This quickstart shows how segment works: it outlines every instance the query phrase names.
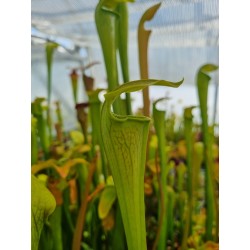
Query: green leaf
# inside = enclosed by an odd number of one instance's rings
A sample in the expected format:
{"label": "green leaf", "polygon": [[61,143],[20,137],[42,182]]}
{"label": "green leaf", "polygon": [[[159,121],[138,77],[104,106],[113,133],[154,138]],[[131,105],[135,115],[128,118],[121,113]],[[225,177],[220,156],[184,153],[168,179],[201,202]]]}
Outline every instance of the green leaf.
{"label": "green leaf", "polygon": [[79,131],[70,131],[69,135],[70,135],[71,140],[73,141],[75,145],[79,145],[84,143],[84,138],[83,134]]}
{"label": "green leaf", "polygon": [[117,197],[115,187],[113,186],[107,186],[104,190],[101,195],[100,200],[98,207],[98,214],[100,219],[104,219],[108,214],[111,208]]}
{"label": "green leaf", "polygon": [[148,80],[138,80],[129,82],[122,85],[117,88],[116,89],[105,94],[105,99],[108,100],[113,100],[118,96],[123,93],[128,93],[140,90],[150,86],[156,85],[159,86],[165,86],[177,88],[178,87],[183,83],[184,79],[178,82],[173,82],[162,80],[150,79],[146,79]]}
{"label": "green leaf", "polygon": [[50,214],[52,214],[55,209],[56,205],[56,202],[54,197],[50,192],[44,185],[44,184],[33,175],[31,175],[31,237],[32,235],[31,240],[32,250],[37,250],[38,248],[39,241],[41,232],[44,224]]}
{"label": "green leaf", "polygon": [[117,97],[124,92],[130,92],[139,90],[152,85],[157,85],[174,87],[178,87],[183,81],[175,83],[167,81],[150,79],[148,80],[139,80],[126,83],[105,95],[105,101],[102,108],[101,119],[101,131],[107,157],[109,162],[115,185],[119,202],[129,250],[146,250],[146,244],[145,210],[144,199],[144,173],[146,157],[146,147],[147,143],[150,119],[149,117],[139,116],[125,116],[117,115],[111,112],[111,108],[112,104]]}
{"label": "green leaf", "polygon": [[88,163],[85,159],[81,158],[73,158],[75,159],[70,159],[65,162],[62,166],[58,166],[57,167],[56,162],[54,159],[50,159],[50,160],[38,163],[32,166],[31,170],[32,172],[32,174],[36,174],[44,169],[53,168],[57,171],[60,176],[65,179],[68,175],[71,169],[72,168],[76,166],[78,164],[83,164],[87,165]]}
{"label": "green leaf", "polygon": [[31,163],[32,165],[36,163],[37,163],[38,157],[38,146],[37,129],[37,120],[36,118],[32,116],[31,121]]}

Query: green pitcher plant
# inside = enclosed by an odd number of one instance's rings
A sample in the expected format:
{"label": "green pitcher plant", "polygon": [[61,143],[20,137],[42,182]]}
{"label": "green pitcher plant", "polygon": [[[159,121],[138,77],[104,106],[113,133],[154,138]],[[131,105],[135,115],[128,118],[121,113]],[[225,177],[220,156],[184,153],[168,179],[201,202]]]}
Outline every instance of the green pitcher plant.
{"label": "green pitcher plant", "polygon": [[38,250],[39,243],[40,237],[44,224],[48,219],[48,217],[52,214],[55,209],[56,205],[55,199],[53,196],[41,181],[33,175],[31,175],[31,249],[34,250]]}
{"label": "green pitcher plant", "polygon": [[[184,231],[184,230],[185,210],[187,201],[187,192],[185,188],[185,184],[186,182],[185,177],[187,172],[187,168],[185,164],[182,162],[181,161],[176,170],[177,175],[176,184],[176,202],[177,214],[179,218],[179,230],[181,235],[183,235]],[[172,241],[173,243],[173,239],[171,239]]]}
{"label": "green pitcher plant", "polygon": [[46,53],[47,71],[47,94],[48,104],[49,106],[51,101],[51,97],[52,79],[52,73],[53,57],[54,51],[59,45],[57,43],[51,42],[47,42],[46,45]]}
{"label": "green pitcher plant", "polygon": [[63,131],[63,118],[61,108],[61,103],[58,101],[55,102],[56,110],[57,122],[60,126]]}
{"label": "green pitcher plant", "polygon": [[166,249],[167,237],[167,216],[166,212],[167,212],[166,208],[167,202],[167,175],[168,171],[167,164],[168,160],[167,158],[166,147],[165,124],[165,116],[166,112],[161,110],[158,110],[156,107],[157,103],[158,103],[169,98],[160,98],[153,103],[153,113],[154,125],[156,133],[158,140],[158,146],[160,162],[160,182],[162,193],[161,198],[159,204],[159,216],[158,221],[161,217],[161,220],[159,224],[159,228],[161,224],[161,228],[160,235],[159,237],[158,250],[162,250]]}
{"label": "green pitcher plant", "polygon": [[72,87],[73,96],[74,100],[74,104],[76,105],[78,101],[78,95],[77,97],[78,91],[78,81],[79,75],[77,73],[76,69],[72,69],[71,73],[70,74],[71,83]]}
{"label": "green pitcher plant", "polygon": [[141,80],[129,82],[124,84],[112,91],[105,94],[105,101],[102,108],[101,117],[101,131],[107,158],[109,162],[116,189],[126,236],[127,244],[129,250],[147,250],[146,243],[145,213],[144,196],[144,175],[146,156],[146,148],[148,136],[150,119],[151,118],[143,116],[121,115],[115,114],[111,112],[112,103],[123,93],[137,91],[152,85],[156,85],[174,87],[179,87],[183,81],[177,82],[176,83],[162,80],[148,79],[150,80]]}
{"label": "green pitcher plant", "polygon": [[168,238],[171,242],[171,244],[173,244],[174,234],[174,226],[175,214],[176,198],[176,194],[174,190],[175,181],[175,177],[169,172],[173,172],[175,167],[175,163],[172,161],[171,160],[168,164],[168,176],[167,195],[167,209],[166,207],[167,213],[167,240]]}
{"label": "green pitcher plant", "polygon": [[63,133],[63,120],[61,108],[61,105],[59,101],[57,101],[54,103],[56,107],[55,113],[56,111],[57,122],[55,123],[55,127],[57,135],[57,138],[58,142],[62,143],[63,141],[64,134]]}
{"label": "green pitcher plant", "polygon": [[48,103],[47,118],[47,122],[49,130],[49,134],[50,142],[52,141],[52,123],[50,111],[51,97],[52,79],[52,72],[53,58],[54,50],[59,46],[57,43],[51,42],[50,41],[46,43],[46,53],[47,71],[47,99]]}
{"label": "green pitcher plant", "polygon": [[[206,218],[206,237],[205,235],[206,240],[213,240],[213,234],[212,234],[214,219],[219,216],[215,214],[215,211],[219,211],[215,207],[216,203],[215,194],[215,189],[213,175],[213,159],[212,146],[213,138],[209,132],[208,115],[208,109],[207,105],[208,91],[209,82],[211,78],[207,73],[212,72],[218,69],[218,66],[211,64],[207,64],[202,66],[199,70],[197,74],[197,87],[200,106],[200,114],[202,122],[202,130],[204,146],[204,157],[206,169],[205,172],[205,199],[207,215]],[[218,224],[218,219],[217,222]]]}
{"label": "green pitcher plant", "polygon": [[181,249],[183,250],[187,249],[187,241],[188,237],[192,232],[192,215],[194,200],[194,194],[193,196],[194,190],[194,177],[193,171],[194,173],[193,166],[193,151],[194,138],[192,128],[193,130],[193,119],[192,110],[196,107],[194,106],[190,106],[192,107],[185,108],[184,111],[184,130],[186,143],[187,153],[187,183],[188,201],[188,205],[186,213],[186,218],[183,235],[182,244]]}
{"label": "green pitcher plant", "polygon": [[81,127],[86,143],[88,142],[88,130],[87,132],[88,126],[88,115],[86,111],[87,107],[88,109],[89,103],[87,102],[83,103],[77,103],[75,106],[76,111],[77,115],[77,119]]}
{"label": "green pitcher plant", "polygon": [[[118,4],[117,9],[119,16],[117,23],[117,27],[118,39],[117,44],[118,42],[118,47],[121,65],[122,74],[123,78],[123,82],[129,82],[129,70],[128,49],[128,9],[127,4],[126,2],[122,2]],[[125,102],[126,108],[126,114],[132,114],[131,101],[130,93],[126,93],[126,98]]]}
{"label": "green pitcher plant", "polygon": [[[46,121],[46,119],[44,116],[44,108],[42,105],[42,104],[45,100],[45,98],[37,98],[32,102],[31,107],[31,112],[33,116],[37,119],[37,126],[36,124],[37,129],[37,133],[40,140],[41,149],[42,148],[44,153],[45,159],[48,159],[49,155],[49,147],[50,145],[49,140],[48,129]],[[33,133],[34,131],[34,125],[33,127]],[[35,133],[32,134],[35,135]],[[34,136],[33,139],[34,141]]]}
{"label": "green pitcher plant", "polygon": [[[100,0],[96,7],[95,14],[95,21],[100,41],[102,47],[103,55],[106,69],[108,84],[108,89],[112,90],[119,86],[118,78],[117,57],[116,52],[118,47],[120,54],[122,69],[123,73],[124,81],[128,80],[128,68],[127,47],[126,42],[127,44],[128,23],[127,21],[128,17],[127,13],[126,2],[133,2],[133,0]],[[120,97],[118,98],[114,104],[114,111],[119,114],[123,114],[127,113],[122,106]],[[128,94],[127,107],[128,112],[131,112],[130,99]],[[119,46],[117,45],[119,40]]]}
{"label": "green pitcher plant", "polygon": [[89,91],[87,92],[89,99],[90,114],[91,118],[92,130],[92,152],[94,156],[95,152],[96,145],[99,145],[101,154],[102,168],[105,178],[107,178],[108,174],[107,164],[106,162],[106,158],[104,150],[103,142],[101,138],[101,122],[100,124],[101,119],[100,115],[101,109],[101,102],[99,98],[99,93],[105,89],[95,89],[97,90]]}
{"label": "green pitcher plant", "polygon": [[[159,8],[161,4],[162,3],[159,3],[155,5],[146,10],[142,17],[141,17],[138,28],[138,44],[140,72],[140,75],[141,79],[148,79],[148,42],[152,31],[150,30],[145,30],[144,25],[145,21],[150,21],[154,16]],[[148,88],[144,88],[143,91],[143,103],[144,101],[143,114],[149,117],[150,113],[150,107],[149,92]]]}

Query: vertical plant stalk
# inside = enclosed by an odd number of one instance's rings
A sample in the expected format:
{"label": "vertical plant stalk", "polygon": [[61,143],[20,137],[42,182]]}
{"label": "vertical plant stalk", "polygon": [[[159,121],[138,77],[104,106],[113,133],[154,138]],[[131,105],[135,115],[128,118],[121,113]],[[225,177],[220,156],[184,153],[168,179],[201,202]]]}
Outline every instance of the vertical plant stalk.
{"label": "vertical plant stalk", "polygon": [[83,71],[82,79],[84,84],[85,90],[86,92],[93,91],[94,87],[94,78],[91,77],[84,74],[84,73]]}
{"label": "vertical plant stalk", "polygon": [[[85,108],[89,106],[89,103],[81,103],[83,104],[78,104],[76,105],[77,113],[77,117],[79,122],[80,122],[83,133],[86,139],[86,143],[88,143],[88,119],[89,111],[88,114],[85,110]],[[92,63],[87,65],[83,68],[82,69],[82,79],[86,93],[91,92],[93,91],[94,87],[94,78],[93,78],[90,76],[85,75],[84,71],[88,68],[96,64],[98,64],[98,62],[94,62]],[[92,158],[91,156],[89,157]],[[91,154],[91,152],[89,153]],[[93,129],[92,130],[93,132]]]}
{"label": "vertical plant stalk", "polygon": [[213,118],[213,125],[215,125],[216,121],[217,110],[218,96],[219,88],[219,84],[217,83],[216,82],[215,86],[214,103]]}
{"label": "vertical plant stalk", "polygon": [[88,196],[90,192],[91,185],[93,176],[96,168],[96,162],[97,158],[95,157],[89,167],[88,178],[87,176],[86,184],[84,192],[84,194],[80,209],[78,214],[75,231],[74,233],[72,246],[72,250],[80,250],[81,248],[81,243],[83,235],[83,231],[85,222],[85,218],[88,204]]}
{"label": "vertical plant stalk", "polygon": [[169,238],[173,247],[174,245],[174,221],[175,211],[176,197],[176,193],[175,193],[173,188],[169,186],[167,186],[167,195],[168,193],[167,202],[168,200],[167,207],[167,220],[168,226],[167,224],[168,234],[168,240]]}
{"label": "vertical plant stalk", "polygon": [[193,161],[193,188],[194,204],[198,199],[198,190],[200,187],[200,179],[201,167],[204,157],[203,147],[203,143],[201,142],[198,142],[194,143]]}
{"label": "vertical plant stalk", "polygon": [[62,205],[58,206],[56,206],[56,208],[52,215],[51,215],[49,219],[51,227],[51,239],[53,243],[53,250],[63,250],[62,233],[62,228],[61,224],[62,216]]}
{"label": "vertical plant stalk", "polygon": [[70,204],[70,192],[69,187],[67,188],[63,191],[63,203],[62,208],[64,212],[69,230],[73,236],[74,230],[74,225],[72,220],[71,215],[69,208]]}
{"label": "vertical plant stalk", "polygon": [[45,99],[43,98],[37,98],[32,102],[31,107],[31,111],[33,115],[37,120],[37,123],[38,135],[40,139],[41,146],[43,150],[45,156],[45,160],[49,158],[49,138],[47,132],[46,120],[44,117],[42,103]]}
{"label": "vertical plant stalk", "polygon": [[[161,4],[162,3],[160,3],[151,7],[147,10],[145,12],[141,18],[139,23],[138,30],[138,41],[139,55],[140,75],[141,79],[148,79],[148,42],[152,31],[150,30],[145,30],[144,25],[145,21],[149,21],[152,19],[159,8]],[[146,116],[150,116],[150,105],[149,92],[148,88],[144,88],[146,89],[143,89],[143,103],[144,101],[143,114]]]}
{"label": "vertical plant stalk", "polygon": [[60,103],[61,102],[57,101],[55,103],[56,107],[57,123],[55,125],[57,133],[57,139],[61,142],[63,142],[63,122],[61,110]]}
{"label": "vertical plant stalk", "polygon": [[183,190],[185,181],[185,176],[187,169],[184,163],[180,163],[177,168],[177,183],[178,201],[177,199],[178,204],[178,208],[180,224],[180,235],[183,235],[184,231],[184,224],[185,212],[185,208],[187,197],[187,192]]}
{"label": "vertical plant stalk", "polygon": [[211,144],[212,160],[213,171],[212,176],[214,192],[213,191],[214,196],[215,206],[215,235],[214,240],[215,242],[219,242],[219,202],[218,198],[219,198],[216,191],[217,189],[216,179],[215,177],[214,160],[214,156],[213,147],[215,140],[215,135],[214,133],[215,125],[213,122],[213,125],[209,127],[209,134],[211,139],[210,139]]}
{"label": "vertical plant stalk", "polygon": [[62,206],[63,204],[62,191],[58,188],[59,180],[54,180],[53,178],[49,178],[48,183],[48,189],[50,190],[54,197],[56,201],[56,207],[54,213],[50,216],[49,221],[51,229],[51,236],[50,238],[52,242],[53,246],[53,250],[63,250],[62,237],[62,225],[61,227],[62,219]]}
{"label": "vertical plant stalk", "polygon": [[58,44],[57,44],[53,42],[47,42],[46,47],[46,53],[47,71],[47,99],[48,103],[47,118],[47,122],[49,130],[49,135],[50,143],[52,140],[52,123],[50,111],[51,97],[52,78],[52,66],[54,49],[58,47]]}
{"label": "vertical plant stalk", "polygon": [[57,140],[61,143],[63,142],[63,132],[61,127],[57,122],[55,125],[56,132],[56,136]]}
{"label": "vertical plant stalk", "polygon": [[[118,73],[116,53],[117,45],[117,36],[116,31],[117,19],[119,16],[116,10],[117,5],[119,1],[112,0],[110,1],[104,0],[100,0],[95,10],[95,21],[102,49],[105,65],[108,83],[108,88],[110,91],[114,89],[119,86],[118,77]],[[119,114],[124,114],[124,111],[122,109],[121,99],[118,98],[113,106],[115,112]]]}
{"label": "vertical plant stalk", "polygon": [[75,69],[73,69],[70,75],[71,82],[73,95],[74,101],[75,106],[77,104],[77,100],[78,86],[78,77],[79,77]]}
{"label": "vertical plant stalk", "polygon": [[[158,151],[156,151],[155,154],[155,160],[156,172],[157,180],[159,188],[160,202],[159,201],[160,209],[157,210],[161,212],[158,212],[158,225],[155,240],[152,247],[152,250],[156,250],[159,242],[160,237],[162,233],[161,232],[163,224],[163,220],[165,211],[163,200],[164,200],[163,193],[163,188],[161,182],[161,178],[159,173],[160,173],[158,162]],[[166,233],[166,239],[167,237],[167,231]],[[167,196],[166,199],[167,201]]]}
{"label": "vertical plant stalk", "polygon": [[[129,82],[129,73],[128,52],[128,12],[127,3],[123,2],[117,5],[117,10],[119,14],[117,32],[118,30],[118,46],[121,64],[121,66],[123,78],[124,83]],[[126,112],[127,116],[132,114],[131,99],[130,93],[126,93]]]}
{"label": "vertical plant stalk", "polygon": [[37,119],[34,117],[32,117],[31,120],[31,163],[32,165],[37,163],[38,157],[38,149],[37,132]]}
{"label": "vertical plant stalk", "polygon": [[99,99],[99,93],[104,89],[97,89],[94,91],[87,92],[89,99],[90,111],[92,126],[92,146],[95,151],[95,146],[98,145],[100,146],[101,155],[102,167],[103,173],[106,179],[108,176],[107,161],[105,153],[104,148],[103,142],[101,136],[101,102]]}
{"label": "vertical plant stalk", "polygon": [[77,117],[78,121],[80,124],[84,137],[86,143],[88,143],[88,139],[87,126],[88,123],[87,118],[87,114],[85,110],[89,105],[89,103],[77,103],[75,107],[77,111]]}
{"label": "vertical plant stalk", "polygon": [[205,237],[207,241],[209,240],[213,240],[212,229],[213,231],[213,224],[215,216],[215,203],[214,194],[215,190],[213,176],[213,161],[211,137],[209,133],[208,118],[207,109],[208,111],[207,104],[208,88],[209,82],[211,78],[205,73],[211,72],[218,69],[217,65],[210,64],[206,64],[199,69],[197,76],[197,87],[200,106],[200,110],[202,122],[202,130],[204,145],[204,152],[205,168],[206,166],[205,173],[205,193],[206,215],[206,233]]}
{"label": "vertical plant stalk", "polygon": [[186,216],[186,220],[184,228],[183,239],[182,238],[181,250],[186,250],[187,248],[187,242],[188,236],[192,235],[192,213],[194,201],[194,193],[193,195],[194,190],[193,186],[194,184],[193,179],[194,181],[193,172],[193,148],[194,140],[192,131],[193,125],[193,120],[192,109],[195,107],[189,107],[184,110],[184,130],[186,143],[187,151],[187,182],[188,200],[188,204]]}
{"label": "vertical plant stalk", "polygon": [[63,130],[63,120],[62,115],[60,102],[58,101],[55,102],[56,107],[57,121],[58,123],[61,127]]}
{"label": "vertical plant stalk", "polygon": [[173,112],[167,117],[166,121],[167,133],[167,137],[169,140],[169,141],[173,142],[175,139],[175,131],[176,117],[174,113]]}
{"label": "vertical plant stalk", "polygon": [[78,187],[79,193],[79,202],[81,203],[83,201],[84,195],[85,186],[88,176],[88,163],[84,163],[86,164],[78,164],[76,165],[76,169],[78,177],[77,179],[79,188]]}
{"label": "vertical plant stalk", "polygon": [[158,140],[158,146],[160,161],[160,179],[162,190],[162,199],[160,199],[158,211],[158,216],[162,215],[162,223],[161,230],[158,247],[157,249],[160,250],[164,250],[166,249],[167,239],[167,218],[166,213],[167,213],[166,209],[167,199],[167,191],[166,187],[167,183],[167,175],[168,171],[167,166],[166,142],[165,127],[165,111],[163,111],[157,110],[156,105],[161,101],[166,99],[167,98],[162,98],[160,99],[159,99],[153,103],[153,111],[154,125],[156,132],[156,133]]}
{"label": "vertical plant stalk", "polygon": [[174,87],[178,87],[183,81],[176,83],[166,81],[154,80],[140,80],[138,81],[133,81],[122,85],[116,89],[110,92],[105,95],[105,101],[102,108],[101,119],[101,131],[107,157],[109,162],[115,185],[120,206],[126,237],[129,250],[146,250],[145,210],[144,199],[144,175],[146,156],[146,151],[147,139],[149,128],[150,118],[142,116],[125,116],[117,115],[111,112],[111,107],[114,100],[124,92],[130,92],[140,90],[151,85],[157,85]]}
{"label": "vertical plant stalk", "polygon": [[215,242],[219,242],[219,205],[218,196],[216,195],[215,188],[215,182],[214,185],[214,191],[215,207],[215,224],[216,222],[215,229],[215,239],[214,237]]}
{"label": "vertical plant stalk", "polygon": [[[112,249],[122,250],[126,250],[127,248],[125,236],[124,227],[122,219],[120,206],[118,202],[117,202],[116,206],[117,205],[115,213],[115,227],[113,231],[112,245]],[[120,244],[124,242],[126,244],[122,245]]]}

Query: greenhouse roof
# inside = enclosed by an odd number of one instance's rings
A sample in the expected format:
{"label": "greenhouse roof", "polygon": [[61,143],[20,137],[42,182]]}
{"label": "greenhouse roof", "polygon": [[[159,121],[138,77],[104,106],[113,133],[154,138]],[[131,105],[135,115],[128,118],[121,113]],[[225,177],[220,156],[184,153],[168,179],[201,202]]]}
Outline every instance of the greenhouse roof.
{"label": "greenhouse roof", "polygon": [[[184,77],[186,86],[193,86],[195,81],[195,75],[199,67],[206,63],[218,64],[219,60],[218,52],[219,48],[219,0],[165,0],[161,1],[149,0],[138,0],[132,3],[128,3],[129,13],[129,58],[130,80],[136,80],[140,78],[137,41],[137,31],[140,18],[149,7],[161,2],[161,6],[151,21],[145,23],[145,28],[152,30],[148,46],[149,77],[158,79],[179,80]],[[73,0],[69,1],[63,0],[31,0],[31,7],[32,27],[31,31],[32,39],[32,98],[46,95],[46,72],[45,43],[47,39],[61,44],[54,56],[53,81],[53,98],[61,100],[68,112],[72,106],[72,95],[68,76],[72,68],[82,66],[94,61],[98,61],[101,63],[93,67],[87,73],[94,77],[96,86],[101,87],[106,87],[106,75],[100,43],[95,24],[94,13],[98,0],[87,1],[83,0]],[[214,81],[218,84],[218,73],[215,73]],[[61,87],[65,91],[60,91]],[[185,96],[180,98],[185,99]]]}
{"label": "greenhouse roof", "polygon": [[[152,38],[150,42],[150,46],[157,47],[167,46],[168,47],[195,47],[218,46],[218,22],[219,18],[218,13],[218,0],[164,0],[152,21],[148,22],[146,28],[153,30]],[[55,0],[51,1],[47,0],[43,1],[37,0],[32,0],[31,4],[32,8],[32,26],[38,30],[47,34],[49,38],[63,37],[73,41],[77,45],[83,47],[99,47],[99,40],[98,42],[94,18],[94,10],[99,0],[85,1],[76,0],[68,1]],[[161,1],[147,0],[138,0],[133,3],[128,3],[129,9],[129,29],[131,39],[137,36],[137,30],[139,21],[145,10]]]}

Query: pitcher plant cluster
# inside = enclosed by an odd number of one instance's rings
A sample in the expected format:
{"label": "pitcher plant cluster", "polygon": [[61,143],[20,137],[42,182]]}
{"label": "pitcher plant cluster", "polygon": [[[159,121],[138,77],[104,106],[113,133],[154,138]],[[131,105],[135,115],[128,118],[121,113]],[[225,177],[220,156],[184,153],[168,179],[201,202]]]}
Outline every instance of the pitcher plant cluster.
{"label": "pitcher plant cluster", "polygon": [[[59,44],[48,42],[45,48],[47,58],[48,88],[48,96],[36,98],[31,105],[31,191],[32,195],[31,210],[32,222],[31,226],[32,236],[31,240],[32,250],[127,250],[163,250],[170,249],[186,250],[219,249],[219,218],[218,199],[219,177],[218,173],[219,165],[218,135],[214,132],[217,124],[209,124],[207,100],[210,77],[209,73],[218,69],[217,65],[209,64],[203,65],[197,71],[196,83],[199,106],[184,107],[183,117],[179,117],[169,109],[159,109],[159,104],[163,102],[168,103],[168,98],[159,95],[155,100],[150,100],[149,89],[164,86],[168,88],[181,88],[185,81],[182,75],[177,83],[163,79],[149,79],[148,74],[148,61],[147,54],[150,36],[154,33],[144,28],[145,21],[150,21],[160,7],[160,3],[150,7],[142,16],[138,28],[138,48],[140,75],[140,80],[130,81],[128,50],[128,9],[126,0],[100,0],[95,11],[95,22],[102,49],[107,78],[107,89],[95,89],[95,78],[86,74],[87,67],[95,67],[95,62],[86,67],[73,69],[69,76],[69,81],[72,86],[72,97],[76,107],[72,107],[78,126],[75,130],[68,131],[64,130],[64,119],[60,101],[51,104],[51,93],[53,66],[53,53]],[[140,111],[133,113],[133,103],[130,92],[142,91],[144,105]],[[79,82],[83,83],[87,98],[83,103],[78,100]],[[201,120],[200,124],[194,121],[192,112],[194,108],[199,110]],[[99,97],[102,90],[106,91],[104,103]],[[118,65],[121,65],[122,78],[119,78]],[[125,92],[125,100],[120,96]],[[53,122],[52,117],[57,117]]]}

